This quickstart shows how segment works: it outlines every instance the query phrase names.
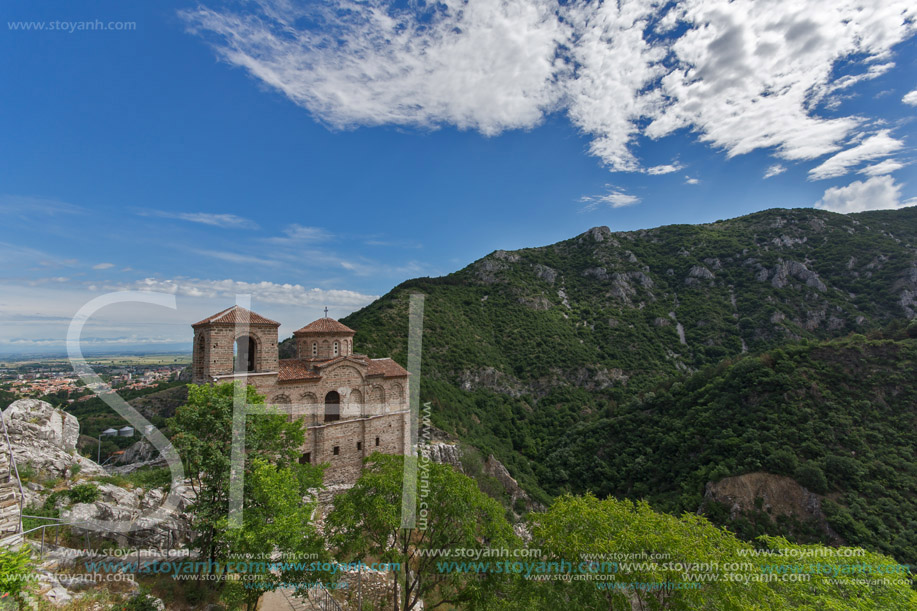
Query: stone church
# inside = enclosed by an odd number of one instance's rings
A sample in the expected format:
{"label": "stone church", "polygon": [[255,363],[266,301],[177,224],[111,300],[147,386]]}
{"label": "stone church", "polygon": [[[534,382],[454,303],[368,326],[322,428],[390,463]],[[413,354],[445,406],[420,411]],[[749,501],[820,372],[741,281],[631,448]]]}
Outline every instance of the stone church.
{"label": "stone church", "polygon": [[244,379],[266,398],[266,402],[295,418],[304,419],[307,431],[299,462],[329,465],[325,473],[326,485],[352,484],[360,474],[363,458],[377,451],[392,454],[407,454],[409,450],[408,372],[390,358],[373,359],[353,351],[354,330],[326,315],[294,332],[296,358],[278,359],[278,323],[239,306],[233,306],[192,325],[194,332],[192,380],[195,385]]}

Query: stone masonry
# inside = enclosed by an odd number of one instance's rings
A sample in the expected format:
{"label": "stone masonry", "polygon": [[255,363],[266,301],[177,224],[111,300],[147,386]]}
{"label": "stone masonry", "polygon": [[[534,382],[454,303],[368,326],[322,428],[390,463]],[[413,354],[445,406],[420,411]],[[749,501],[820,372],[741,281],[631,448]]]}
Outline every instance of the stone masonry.
{"label": "stone masonry", "polygon": [[307,428],[300,461],[316,464],[328,463],[325,480],[328,485],[353,484],[359,476],[363,458],[377,451],[392,454],[407,454],[409,441],[408,372],[390,358],[373,359],[353,351],[353,330],[331,318],[321,318],[294,332],[296,359],[278,359],[278,323],[238,306],[234,306],[194,324],[193,382],[197,384],[243,380],[257,389],[276,410],[304,420]]}

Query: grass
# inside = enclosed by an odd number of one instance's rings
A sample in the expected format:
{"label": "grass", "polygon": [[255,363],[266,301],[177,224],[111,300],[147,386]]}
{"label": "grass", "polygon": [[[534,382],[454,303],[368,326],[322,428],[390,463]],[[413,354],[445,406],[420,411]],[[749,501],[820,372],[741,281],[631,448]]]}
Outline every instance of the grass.
{"label": "grass", "polygon": [[106,483],[128,489],[139,488],[146,490],[150,490],[158,488],[168,488],[171,484],[171,472],[169,467],[144,468],[125,475],[116,475],[99,476],[93,479],[95,482]]}

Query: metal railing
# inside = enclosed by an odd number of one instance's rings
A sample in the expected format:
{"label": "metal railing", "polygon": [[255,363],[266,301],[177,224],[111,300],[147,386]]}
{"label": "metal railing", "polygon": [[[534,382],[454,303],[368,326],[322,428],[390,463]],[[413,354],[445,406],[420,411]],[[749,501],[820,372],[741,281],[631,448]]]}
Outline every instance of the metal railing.
{"label": "metal railing", "polygon": [[[60,528],[64,526],[80,526],[80,522],[65,522],[61,519],[47,516],[38,516],[21,514],[21,517],[26,518],[49,520],[56,523],[48,524],[44,524],[30,529],[21,533],[24,541],[28,534],[36,531],[41,530],[41,543],[39,559],[43,559],[44,549],[45,551],[46,528],[56,528],[54,540],[54,545],[57,545],[60,534]],[[86,539],[86,549],[89,549],[89,535],[87,531],[85,535]]]}
{"label": "metal railing", "polygon": [[[319,583],[317,586],[309,590],[309,595],[310,601],[322,611],[343,611],[342,608],[332,596],[329,590]],[[311,600],[315,594],[315,601]]]}

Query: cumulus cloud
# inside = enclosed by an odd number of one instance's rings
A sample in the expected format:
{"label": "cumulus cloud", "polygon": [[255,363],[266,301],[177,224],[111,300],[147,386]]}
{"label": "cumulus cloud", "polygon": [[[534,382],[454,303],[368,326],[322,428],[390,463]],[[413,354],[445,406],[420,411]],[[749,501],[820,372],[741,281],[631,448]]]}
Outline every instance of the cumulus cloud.
{"label": "cumulus cloud", "polygon": [[815,208],[841,213],[848,213],[887,209],[895,209],[915,204],[914,199],[902,203],[899,198],[901,186],[895,182],[892,176],[874,176],[864,181],[855,181],[844,187],[833,187],[826,190],[822,198],[815,204]]}
{"label": "cumulus cloud", "polygon": [[909,105],[917,106],[917,89],[915,89],[906,94],[902,98],[902,102]]}
{"label": "cumulus cloud", "polygon": [[774,164],[767,168],[763,177],[765,179],[767,179],[776,176],[785,172],[787,168],[781,164]]}
{"label": "cumulus cloud", "polygon": [[700,184],[700,180],[696,178],[685,176],[685,183],[691,185],[695,185]]}
{"label": "cumulus cloud", "polygon": [[893,47],[913,34],[917,23],[917,5],[908,0],[863,3],[850,0],[686,0],[677,3],[624,0],[617,2],[561,2],[554,0],[446,0],[440,3],[392,3],[381,0],[325,0],[300,7],[284,0],[257,0],[244,11],[203,6],[180,12],[190,31],[206,38],[224,61],[241,68],[306,109],[318,120],[337,128],[388,124],[435,128],[446,124],[490,134],[538,125],[549,112],[564,111],[574,125],[591,138],[589,150],[614,171],[644,170],[634,151],[641,137],[662,138],[682,129],[692,130],[700,139],[732,156],[767,148],[784,160],[810,160],[839,150],[859,137],[867,119],[860,116],[821,116],[818,106],[831,102],[834,93],[888,71]]}
{"label": "cumulus cloud", "polygon": [[816,180],[839,177],[846,174],[853,167],[863,162],[887,156],[903,147],[903,142],[890,136],[888,130],[883,130],[867,138],[857,145],[834,155],[819,165],[809,171],[809,180]]}
{"label": "cumulus cloud", "polygon": [[174,212],[154,210],[145,210],[138,213],[142,216],[149,216],[181,220],[206,225],[223,228],[233,228],[254,229],[258,228],[258,224],[251,220],[234,214],[191,212]]}
{"label": "cumulus cloud", "polygon": [[607,206],[611,208],[618,208],[636,204],[642,201],[638,197],[628,194],[621,190],[610,185],[606,185],[610,192],[602,195],[586,196],[580,197],[580,202],[587,204],[582,209],[582,211],[591,211],[603,206]]}
{"label": "cumulus cloud", "polygon": [[263,282],[248,282],[228,279],[222,280],[212,280],[178,277],[169,279],[148,278],[132,283],[109,288],[116,290],[130,289],[162,292],[190,297],[232,299],[238,294],[250,294],[256,301],[273,304],[303,306],[324,305],[354,308],[365,306],[379,297],[348,290],[334,290],[304,287],[298,284]]}
{"label": "cumulus cloud", "polygon": [[105,262],[101,263],[100,263],[93,266],[92,269],[97,270],[105,270],[114,267],[114,264]]}

